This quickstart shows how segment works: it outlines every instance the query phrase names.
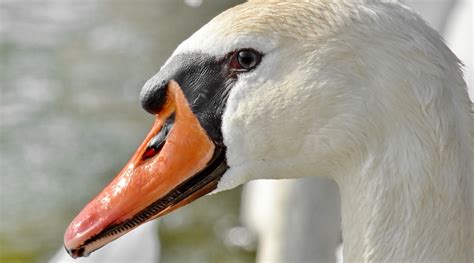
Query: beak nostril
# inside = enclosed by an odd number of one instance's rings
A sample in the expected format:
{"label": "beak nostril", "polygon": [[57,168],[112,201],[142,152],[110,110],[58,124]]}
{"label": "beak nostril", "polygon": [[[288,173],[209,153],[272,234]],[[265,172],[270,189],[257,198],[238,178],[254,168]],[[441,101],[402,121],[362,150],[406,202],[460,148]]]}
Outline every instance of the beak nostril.
{"label": "beak nostril", "polygon": [[168,133],[166,127],[163,127],[157,135],[155,135],[149,143],[145,152],[143,155],[143,160],[146,160],[153,157],[160,151],[164,144],[166,139],[167,133]]}
{"label": "beak nostril", "polygon": [[147,160],[147,159],[151,158],[157,154],[158,150],[153,147],[151,147],[147,148],[147,149],[143,155],[143,160]]}
{"label": "beak nostril", "polygon": [[165,123],[157,135],[154,136],[150,141],[143,155],[143,160],[146,160],[151,158],[155,156],[161,149],[164,145],[166,141],[166,139],[174,123],[174,114],[172,114],[166,121]]}

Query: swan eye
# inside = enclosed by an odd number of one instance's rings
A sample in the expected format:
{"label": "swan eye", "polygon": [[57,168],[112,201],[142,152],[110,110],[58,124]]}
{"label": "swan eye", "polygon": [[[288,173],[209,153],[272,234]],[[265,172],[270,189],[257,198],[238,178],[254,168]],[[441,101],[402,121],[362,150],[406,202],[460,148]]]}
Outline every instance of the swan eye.
{"label": "swan eye", "polygon": [[237,51],[233,53],[230,64],[230,67],[239,71],[249,71],[253,69],[260,63],[262,55],[259,52],[252,49],[243,49]]}

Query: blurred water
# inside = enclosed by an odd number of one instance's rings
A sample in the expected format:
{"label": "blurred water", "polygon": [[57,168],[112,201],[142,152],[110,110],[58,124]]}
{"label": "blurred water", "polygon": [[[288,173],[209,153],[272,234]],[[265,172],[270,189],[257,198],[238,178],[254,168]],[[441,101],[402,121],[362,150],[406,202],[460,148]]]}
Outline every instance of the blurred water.
{"label": "blurred water", "polygon": [[[1,181],[0,262],[44,261],[60,246],[64,229],[79,209],[115,175],[132,154],[151,125],[153,119],[139,107],[138,94],[144,82],[156,72],[177,44],[218,13],[241,1],[234,0],[182,1],[169,0],[155,1],[149,0],[107,1],[55,0],[44,1],[0,0],[0,157]],[[232,241],[232,233],[238,230],[238,198],[240,189],[202,200],[165,218],[161,225],[163,251],[162,262],[181,262],[191,257],[202,262],[220,262],[228,258],[238,261],[253,261],[253,248]]]}

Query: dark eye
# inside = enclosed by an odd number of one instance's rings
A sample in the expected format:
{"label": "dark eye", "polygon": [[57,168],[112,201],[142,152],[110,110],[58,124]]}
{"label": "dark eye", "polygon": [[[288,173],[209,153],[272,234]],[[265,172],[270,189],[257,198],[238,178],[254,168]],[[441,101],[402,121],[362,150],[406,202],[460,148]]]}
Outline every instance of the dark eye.
{"label": "dark eye", "polygon": [[234,53],[231,61],[230,66],[235,69],[242,71],[248,71],[254,68],[260,63],[262,55],[258,52],[254,50],[250,49],[242,49],[244,50],[239,50]]}

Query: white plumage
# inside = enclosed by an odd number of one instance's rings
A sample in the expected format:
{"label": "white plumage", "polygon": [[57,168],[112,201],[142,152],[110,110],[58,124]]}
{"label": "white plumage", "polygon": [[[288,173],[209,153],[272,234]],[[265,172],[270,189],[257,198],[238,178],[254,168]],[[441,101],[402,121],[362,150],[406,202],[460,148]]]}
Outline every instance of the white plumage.
{"label": "white plumage", "polygon": [[343,218],[344,258],[350,262],[369,261],[469,261],[472,245],[472,161],[473,151],[471,106],[457,59],[445,45],[437,33],[409,10],[395,3],[374,1],[254,1],[229,10],[214,19],[181,45],[174,54],[198,51],[220,56],[238,48],[253,48],[266,54],[260,66],[239,79],[231,91],[223,119],[223,133],[229,167],[219,184],[217,191],[228,189],[253,179],[276,178],[295,178],[305,176],[327,176],[336,181],[341,191]]}

